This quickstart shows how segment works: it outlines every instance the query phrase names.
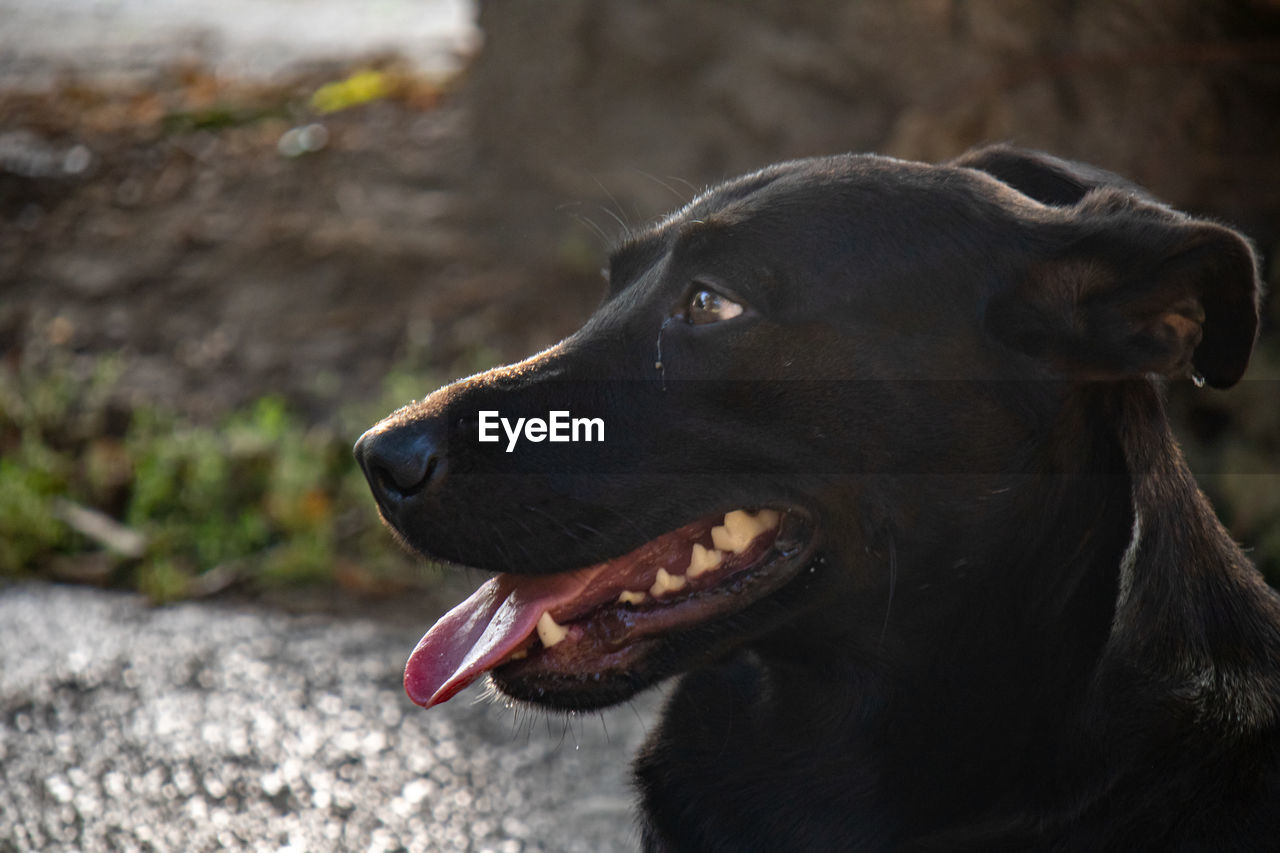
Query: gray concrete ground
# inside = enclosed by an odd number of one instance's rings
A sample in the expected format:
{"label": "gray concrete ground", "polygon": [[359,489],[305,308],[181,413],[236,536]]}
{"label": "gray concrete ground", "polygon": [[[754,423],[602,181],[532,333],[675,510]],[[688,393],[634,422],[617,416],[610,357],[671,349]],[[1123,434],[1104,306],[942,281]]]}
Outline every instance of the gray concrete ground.
{"label": "gray concrete ground", "polygon": [[132,595],[34,584],[0,588],[0,851],[500,851],[610,851],[636,848],[626,767],[654,714],[656,696],[605,714],[567,719],[514,711],[483,699],[476,685],[443,707],[425,711],[407,701],[399,683],[404,660],[424,626],[385,620],[290,614],[256,606],[189,603],[155,609]]}

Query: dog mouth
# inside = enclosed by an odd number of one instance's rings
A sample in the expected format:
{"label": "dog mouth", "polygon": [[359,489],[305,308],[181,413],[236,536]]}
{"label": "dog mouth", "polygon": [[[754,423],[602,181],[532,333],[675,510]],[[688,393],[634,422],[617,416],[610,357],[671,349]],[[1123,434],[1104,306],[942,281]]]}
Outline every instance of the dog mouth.
{"label": "dog mouth", "polygon": [[589,567],[550,575],[497,575],[430,627],[410,656],[404,675],[405,691],[414,702],[427,708],[445,702],[481,675],[490,671],[504,692],[535,701],[548,698],[547,684],[583,689],[611,680],[634,681],[633,670],[661,640],[743,609],[778,589],[801,569],[813,535],[807,517],[793,509],[739,509],[704,518],[668,532],[626,554]]}

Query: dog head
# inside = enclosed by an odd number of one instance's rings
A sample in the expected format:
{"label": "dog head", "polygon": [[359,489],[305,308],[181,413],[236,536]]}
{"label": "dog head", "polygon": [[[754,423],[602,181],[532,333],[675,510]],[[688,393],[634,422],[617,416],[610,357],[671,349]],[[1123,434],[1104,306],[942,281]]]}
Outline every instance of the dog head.
{"label": "dog head", "polygon": [[1234,231],[1173,212],[1108,173],[1011,149],[989,149],[940,167],[871,156],[841,156],[784,163],[713,188],[616,249],[609,263],[607,297],[578,333],[527,360],[460,380],[394,413],[367,432],[355,447],[384,518],[408,546],[435,559],[501,573],[427,632],[406,669],[406,688],[421,705],[442,702],[485,671],[512,697],[568,709],[611,705],[660,680],[744,648],[867,647],[883,641],[886,601],[973,582],[960,553],[979,558],[1030,497],[1021,487],[1045,471],[1114,473],[1125,465],[1104,438],[1082,448],[1076,429],[1092,435],[1106,405],[1101,386],[1196,375],[1221,388],[1240,379],[1258,326],[1254,255]]}

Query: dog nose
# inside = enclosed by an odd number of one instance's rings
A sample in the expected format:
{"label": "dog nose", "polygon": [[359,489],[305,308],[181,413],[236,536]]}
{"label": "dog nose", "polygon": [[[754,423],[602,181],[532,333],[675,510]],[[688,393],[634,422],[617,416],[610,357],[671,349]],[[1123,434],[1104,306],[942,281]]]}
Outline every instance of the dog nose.
{"label": "dog nose", "polygon": [[354,454],[376,496],[385,507],[394,508],[402,501],[420,493],[443,480],[445,465],[443,442],[438,439],[430,423],[416,422],[386,428],[374,427],[361,436],[354,446]]}

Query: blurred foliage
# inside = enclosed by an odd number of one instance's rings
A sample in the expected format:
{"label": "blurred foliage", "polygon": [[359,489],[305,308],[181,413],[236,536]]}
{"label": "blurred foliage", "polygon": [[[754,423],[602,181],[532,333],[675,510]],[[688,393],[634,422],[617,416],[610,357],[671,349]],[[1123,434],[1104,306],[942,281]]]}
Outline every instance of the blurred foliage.
{"label": "blurred foliage", "polygon": [[334,112],[371,101],[388,97],[395,90],[395,80],[388,73],[370,69],[362,69],[339,81],[330,82],[319,87],[311,97],[310,104],[313,109],[322,114]]}
{"label": "blurred foliage", "polygon": [[[384,414],[439,383],[415,371],[392,371],[382,399],[341,412],[329,425],[307,425],[279,398],[267,397],[210,425],[195,423],[156,406],[127,407],[114,393],[118,362],[104,358],[86,369],[69,363],[0,373],[0,575],[40,574],[56,578],[135,587],[157,601],[215,593],[231,585],[267,586],[332,583],[365,594],[391,593],[425,582],[418,562],[400,552],[379,521],[372,498],[350,452],[354,437]],[[67,505],[104,520],[104,525],[145,543],[138,554],[118,553],[109,536],[68,523]]]}
{"label": "blurred foliage", "polygon": [[164,137],[207,131],[246,130],[251,138],[258,133],[277,136],[286,128],[372,101],[390,100],[418,114],[436,108],[455,83],[453,75],[424,74],[394,55],[372,59],[354,69],[330,65],[300,70],[279,78],[262,79],[229,77],[203,64],[193,64],[158,70],[145,86],[102,86],[70,75],[59,81],[51,92],[21,89],[0,91],[0,112],[6,128],[39,128],[41,137],[73,136],[97,153],[125,139],[153,143]]}

